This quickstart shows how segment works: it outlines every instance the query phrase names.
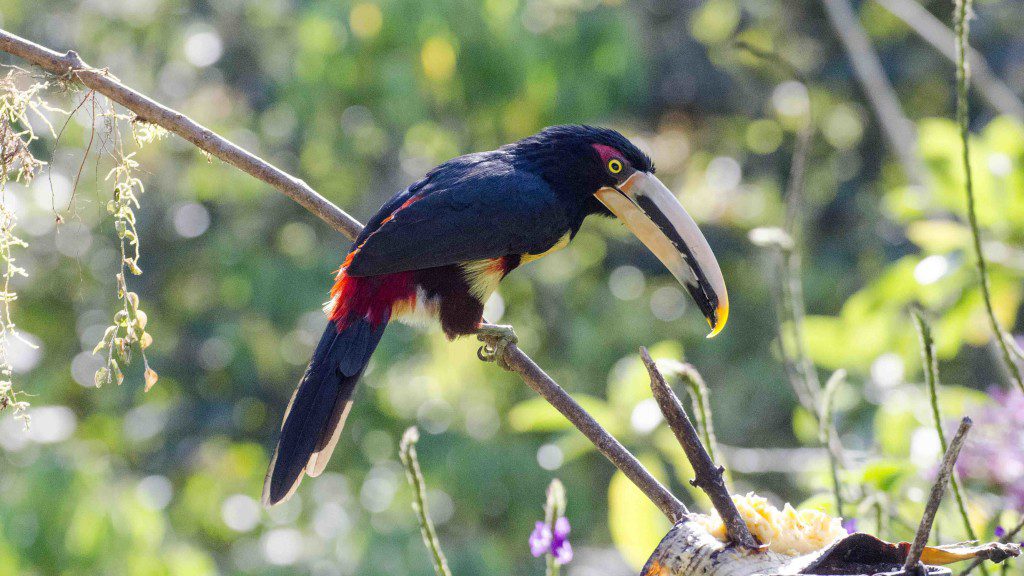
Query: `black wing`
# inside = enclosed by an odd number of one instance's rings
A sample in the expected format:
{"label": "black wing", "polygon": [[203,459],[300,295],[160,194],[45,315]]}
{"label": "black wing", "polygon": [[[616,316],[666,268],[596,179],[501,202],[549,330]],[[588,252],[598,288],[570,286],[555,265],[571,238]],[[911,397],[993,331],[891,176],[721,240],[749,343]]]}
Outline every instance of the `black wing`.
{"label": "black wing", "polygon": [[563,203],[543,179],[529,172],[516,169],[502,156],[494,152],[461,157],[440,166],[405,193],[388,203],[373,220],[383,222],[365,236],[347,270],[351,276],[369,276],[416,270],[508,255],[543,252],[570,231],[571,226]]}

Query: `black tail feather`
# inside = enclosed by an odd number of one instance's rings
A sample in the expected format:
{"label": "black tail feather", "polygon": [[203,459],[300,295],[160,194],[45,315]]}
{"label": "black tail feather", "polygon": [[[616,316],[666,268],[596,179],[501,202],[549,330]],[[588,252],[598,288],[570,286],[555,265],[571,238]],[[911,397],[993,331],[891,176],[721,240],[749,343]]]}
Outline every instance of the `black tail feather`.
{"label": "black tail feather", "polygon": [[355,387],[382,335],[387,322],[375,326],[363,318],[357,318],[339,333],[333,321],[329,323],[295,392],[285,414],[278,443],[265,480],[263,496],[264,505],[271,506],[287,499],[297,487],[304,473],[315,477],[322,472],[334,448],[350,408]]}

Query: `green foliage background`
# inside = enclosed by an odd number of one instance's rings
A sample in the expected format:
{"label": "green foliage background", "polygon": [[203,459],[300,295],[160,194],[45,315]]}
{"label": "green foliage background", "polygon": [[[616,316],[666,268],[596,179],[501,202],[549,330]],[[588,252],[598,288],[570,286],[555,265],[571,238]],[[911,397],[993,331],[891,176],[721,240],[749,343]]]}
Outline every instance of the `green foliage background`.
{"label": "green foliage background", "polygon": [[[837,397],[840,437],[858,457],[843,479],[886,505],[881,536],[905,540],[917,518],[935,454],[908,304],[918,300],[934,311],[947,416],[958,416],[988,402],[984,390],[1006,381],[993,354],[964,225],[959,140],[953,117],[953,67],[876,3],[854,3],[916,128],[933,186],[910,188],[888,150],[818,3],[741,0],[616,2],[591,0],[143,1],[0,0],[0,26],[58,50],[77,49],[84,59],[295,173],[361,220],[430,166],[461,153],[494,147],[554,123],[596,123],[620,128],[651,152],[662,178],[698,219],[721,261],[733,301],[729,327],[713,341],[704,340],[705,325],[671,276],[614,221],[588,223],[571,247],[515,272],[501,288],[502,321],[515,324],[523,348],[663,479],[698,508],[706,505],[687,490],[685,459],[653,409],[636,347],[693,363],[709,382],[716,427],[737,492],[755,489],[776,499],[829,507],[827,471],[811,416],[798,409],[779,363],[768,258],[746,238],[754,227],[780,225],[795,131],[809,102],[816,133],[807,175],[806,279],[808,349],[823,374],[842,366],[852,375]],[[475,359],[475,342],[447,343],[438,331],[391,328],[373,362],[328,473],[304,483],[292,502],[269,512],[255,507],[280,417],[323,324],[319,309],[348,242],[268,187],[170,137],[138,154],[146,189],[138,215],[144,275],[130,280],[149,315],[149,360],[162,379],[144,394],[140,365],[128,369],[124,386],[92,389],[93,349],[115,308],[116,241],[105,208],[111,157],[102,152],[85,163],[77,189],[72,188],[91,132],[88,106],[82,106],[60,139],[42,139],[35,153],[53,166],[30,187],[8,190],[30,245],[19,261],[32,275],[19,281],[15,321],[40,349],[20,351],[17,382],[33,395],[34,428],[26,435],[9,417],[0,422],[0,575],[430,574],[396,452],[401,431],[415,422],[424,434],[419,451],[442,541],[455,574],[543,573],[526,544],[552,475],[565,481],[577,558],[569,575],[634,573],[669,526],[656,510],[581,437],[515,378]],[[992,260],[995,303],[1005,326],[1017,326],[1024,267],[1024,126],[974,103],[976,187]],[[980,1],[971,41],[1017,92],[1024,83],[1024,17],[1014,1]],[[1016,523],[996,493],[974,485],[968,506],[985,539],[996,523]],[[796,85],[783,69],[735,47],[737,39],[777,53],[811,80]],[[944,540],[963,538],[951,509],[938,523]],[[846,513],[876,532],[871,501]],[[51,103],[71,110],[85,94],[53,94]],[[929,9],[949,23],[950,3],[927,2]],[[99,125],[95,153],[109,135]]]}

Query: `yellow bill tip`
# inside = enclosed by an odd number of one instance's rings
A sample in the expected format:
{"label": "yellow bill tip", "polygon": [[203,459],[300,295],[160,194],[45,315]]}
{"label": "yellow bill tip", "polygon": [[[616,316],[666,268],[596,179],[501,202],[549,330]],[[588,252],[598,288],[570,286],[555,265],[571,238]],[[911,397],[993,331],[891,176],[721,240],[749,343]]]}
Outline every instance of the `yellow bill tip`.
{"label": "yellow bill tip", "polygon": [[721,304],[716,310],[715,318],[716,317],[718,323],[712,323],[712,319],[708,317],[707,321],[712,331],[705,337],[709,339],[714,337],[720,333],[726,325],[729,312],[728,304]]}

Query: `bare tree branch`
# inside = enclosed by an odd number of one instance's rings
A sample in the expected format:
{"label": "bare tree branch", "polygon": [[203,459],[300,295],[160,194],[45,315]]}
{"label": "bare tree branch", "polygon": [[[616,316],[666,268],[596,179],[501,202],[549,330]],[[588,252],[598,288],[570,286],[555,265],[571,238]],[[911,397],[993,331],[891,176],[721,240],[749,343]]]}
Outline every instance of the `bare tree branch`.
{"label": "bare tree branch", "polygon": [[[75,78],[88,87],[118,103],[135,113],[141,120],[158,125],[180,136],[212,155],[269,184],[351,239],[355,239],[363,227],[359,222],[315,191],[304,182],[234,144],[179,112],[162,105],[124,85],[105,70],[88,67],[74,51],[61,54],[0,29],[0,50],[22,58],[57,76]],[[676,498],[644,468],[642,464],[524,353],[511,343],[502,354],[510,369],[520,375],[526,384],[543,397],[565,416],[674,523],[689,513],[684,504]]]}
{"label": "bare tree branch", "polygon": [[[956,63],[955,34],[917,0],[874,0],[883,8],[901,20],[919,36],[954,64]],[[987,103],[1000,114],[1010,115],[1024,122],[1024,103],[1013,89],[1004,82],[992,71],[984,57],[979,51],[972,48],[968,50],[968,59],[971,69],[973,84]]]}
{"label": "bare tree branch", "polygon": [[895,92],[887,77],[877,54],[871,45],[867,34],[847,0],[821,0],[831,24],[847,52],[855,74],[874,112],[879,124],[893,151],[901,163],[909,181],[922,187],[926,182],[926,170],[919,156],[915,126],[904,114]]}
{"label": "bare tree branch", "polygon": [[695,473],[695,477],[690,483],[702,489],[708,496],[722,520],[726,530],[728,541],[739,546],[752,550],[760,547],[739,512],[725,484],[723,467],[717,466],[701,442],[697,431],[690,420],[678,398],[667,383],[645,347],[640,347],[641,358],[650,375],[652,393],[674,434],[681,445]]}
{"label": "bare tree branch", "polygon": [[74,50],[62,54],[0,29],[0,50],[21,58],[57,76],[81,81],[84,85],[107,97],[135,113],[143,121],[158,125],[187,140],[206,152],[269,184],[351,239],[355,239],[363,227],[359,222],[315,191],[302,180],[288,174],[201,125],[182,113],[169,108],[124,85],[106,70],[89,67]]}

